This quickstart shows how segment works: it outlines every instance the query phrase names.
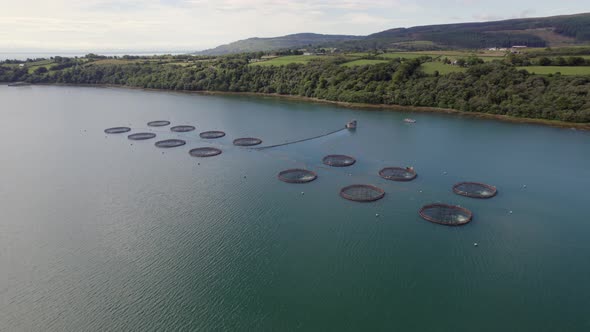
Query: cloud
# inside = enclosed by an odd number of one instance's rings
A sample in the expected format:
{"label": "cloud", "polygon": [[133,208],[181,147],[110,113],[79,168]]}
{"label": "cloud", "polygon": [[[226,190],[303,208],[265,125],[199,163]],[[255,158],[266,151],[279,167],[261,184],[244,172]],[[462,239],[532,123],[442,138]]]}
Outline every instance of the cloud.
{"label": "cloud", "polygon": [[[531,0],[512,1],[498,0],[492,3],[479,0],[452,0],[443,3],[432,0],[312,0],[141,0],[19,0],[15,1],[4,1],[0,13],[0,31],[9,32],[0,34],[0,49],[40,47],[69,50],[88,49],[92,50],[109,49],[153,49],[167,48],[196,50],[251,37],[270,37],[301,32],[364,35],[395,27],[457,22],[462,18],[481,20],[493,20],[511,16],[526,17],[536,14],[547,15],[558,12],[553,3],[546,4]],[[568,5],[569,9],[560,9],[559,13],[588,10],[582,3],[578,6]]]}

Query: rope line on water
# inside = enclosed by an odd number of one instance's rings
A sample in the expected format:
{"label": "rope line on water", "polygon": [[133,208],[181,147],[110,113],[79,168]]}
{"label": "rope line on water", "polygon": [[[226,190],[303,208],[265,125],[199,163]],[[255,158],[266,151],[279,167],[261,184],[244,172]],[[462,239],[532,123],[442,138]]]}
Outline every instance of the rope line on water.
{"label": "rope line on water", "polygon": [[284,143],[266,146],[253,148],[251,149],[260,150],[268,149],[272,148],[289,145],[311,140],[331,135],[341,131],[346,130],[346,128],[345,127],[334,131],[320,135],[308,138],[298,140]]}

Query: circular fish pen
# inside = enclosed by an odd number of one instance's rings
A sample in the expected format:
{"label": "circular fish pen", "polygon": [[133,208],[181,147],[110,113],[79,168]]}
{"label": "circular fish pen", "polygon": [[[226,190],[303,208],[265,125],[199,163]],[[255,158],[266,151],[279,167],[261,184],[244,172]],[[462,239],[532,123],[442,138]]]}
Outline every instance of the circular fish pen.
{"label": "circular fish pen", "polygon": [[473,214],[469,210],[459,206],[438,203],[423,206],[419,211],[419,215],[424,219],[431,222],[444,225],[453,226],[460,226],[466,224],[472,220]]}
{"label": "circular fish pen", "polygon": [[116,134],[125,133],[131,131],[131,128],[127,127],[111,127],[113,128],[108,128],[104,130],[105,133],[110,134]]}
{"label": "circular fish pen", "polygon": [[261,140],[257,138],[249,137],[245,137],[247,138],[239,138],[234,140],[233,143],[234,145],[239,146],[253,146],[258,145],[262,143],[262,140]]}
{"label": "circular fish pen", "polygon": [[313,171],[302,169],[289,169],[287,170],[281,171],[278,175],[279,180],[289,183],[307,183],[313,181],[317,179],[317,174]]}
{"label": "circular fish pen", "polygon": [[178,139],[169,139],[165,140],[159,141],[155,143],[155,146],[159,148],[171,148],[178,147],[182,146],[186,144],[186,141]]}
{"label": "circular fish pen", "polygon": [[156,121],[152,121],[147,123],[148,126],[155,127],[161,127],[170,125],[170,121],[162,120],[158,120]]}
{"label": "circular fish pen", "polygon": [[202,147],[200,148],[196,148],[189,150],[189,154],[194,157],[210,157],[218,155],[222,153],[223,152],[219,149],[212,147]]}
{"label": "circular fish pen", "polygon": [[194,131],[196,128],[194,126],[188,125],[178,125],[180,126],[175,126],[170,128],[171,131],[176,132],[187,132]]}
{"label": "circular fish pen", "polygon": [[322,162],[326,165],[334,167],[345,167],[353,165],[356,161],[357,160],[353,157],[345,155],[328,155],[328,156],[323,157]]}
{"label": "circular fish pen", "polygon": [[352,201],[363,202],[369,202],[376,201],[383,198],[385,195],[385,191],[378,187],[372,185],[360,184],[356,184],[345,187],[340,190],[340,196],[344,198]]}
{"label": "circular fish pen", "polygon": [[497,193],[496,187],[482,183],[474,182],[463,182],[453,185],[453,192],[459,195],[475,198],[482,198],[482,199],[494,197]]}
{"label": "circular fish pen", "polygon": [[137,133],[129,135],[128,138],[128,139],[133,140],[144,140],[151,139],[156,137],[156,135],[155,133],[145,132],[140,132],[142,133]]}
{"label": "circular fish pen", "polygon": [[227,134],[226,133],[222,131],[207,131],[199,133],[199,136],[204,139],[215,139],[223,137]]}
{"label": "circular fish pen", "polygon": [[413,168],[409,167],[404,168],[400,167],[386,167],[379,171],[379,175],[383,178],[388,180],[397,181],[410,181],[416,178],[417,174]]}

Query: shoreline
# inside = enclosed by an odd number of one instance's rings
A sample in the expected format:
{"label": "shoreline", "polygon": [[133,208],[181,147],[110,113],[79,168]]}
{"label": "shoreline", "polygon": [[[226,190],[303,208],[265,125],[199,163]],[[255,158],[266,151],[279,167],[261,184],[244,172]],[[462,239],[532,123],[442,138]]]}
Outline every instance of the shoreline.
{"label": "shoreline", "polygon": [[528,124],[548,126],[558,128],[586,130],[590,132],[590,123],[577,123],[554,120],[527,118],[522,118],[505,115],[473,112],[466,112],[453,109],[422,106],[407,106],[383,104],[373,104],[342,102],[309,97],[290,95],[284,95],[273,93],[240,92],[218,91],[202,91],[176,90],[145,88],[122,85],[106,84],[71,84],[50,83],[30,84],[30,85],[49,86],[97,87],[164,92],[171,92],[187,94],[243,96],[262,97],[269,97],[289,100],[323,104],[335,105],[352,109],[368,109],[386,111],[407,111],[425,113],[448,114],[473,118],[523,124]]}

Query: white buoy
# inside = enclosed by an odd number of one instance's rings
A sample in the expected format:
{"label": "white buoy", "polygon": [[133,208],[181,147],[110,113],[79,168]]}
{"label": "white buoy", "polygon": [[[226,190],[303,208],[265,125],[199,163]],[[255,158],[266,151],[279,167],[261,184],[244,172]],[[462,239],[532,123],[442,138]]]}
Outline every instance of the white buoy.
{"label": "white buoy", "polygon": [[304,195],[306,193],[302,192],[301,191],[301,195]]}
{"label": "white buoy", "polygon": [[477,247],[478,245],[478,243],[474,243],[474,247]]}
{"label": "white buoy", "polygon": [[509,214],[513,214],[513,211],[511,210],[510,209]]}
{"label": "white buoy", "polygon": [[374,216],[379,217],[379,214],[378,213]]}

